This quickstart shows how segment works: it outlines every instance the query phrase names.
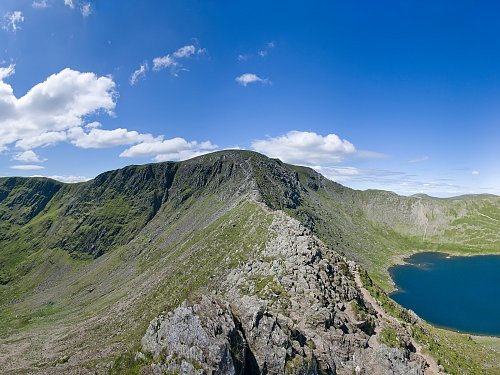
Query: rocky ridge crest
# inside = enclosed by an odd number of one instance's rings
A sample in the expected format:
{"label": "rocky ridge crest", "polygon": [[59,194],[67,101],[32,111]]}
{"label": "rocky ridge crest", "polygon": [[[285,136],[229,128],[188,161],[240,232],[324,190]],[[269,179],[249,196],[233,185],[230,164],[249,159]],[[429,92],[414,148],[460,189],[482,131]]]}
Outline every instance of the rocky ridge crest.
{"label": "rocky ridge crest", "polygon": [[327,247],[299,222],[276,210],[270,231],[273,235],[262,254],[256,254],[254,259],[232,270],[219,290],[194,302],[186,302],[168,315],[161,315],[152,321],[142,341],[142,351],[152,357],[151,363],[143,367],[144,373],[222,374],[424,374],[427,366],[425,360],[416,353],[403,327],[396,327],[404,345],[394,348],[381,343],[374,327],[386,324],[362,295],[346,260]]}

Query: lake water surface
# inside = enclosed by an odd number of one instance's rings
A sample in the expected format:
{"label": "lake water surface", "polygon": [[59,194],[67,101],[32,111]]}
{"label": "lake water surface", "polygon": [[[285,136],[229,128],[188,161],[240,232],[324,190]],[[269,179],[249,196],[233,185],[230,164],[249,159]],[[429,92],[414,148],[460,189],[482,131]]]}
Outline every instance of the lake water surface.
{"label": "lake water surface", "polygon": [[464,332],[489,335],[500,336],[500,255],[463,257],[450,257],[446,254],[430,252],[416,254],[405,260],[410,264],[394,266],[390,270],[391,275],[399,290],[391,294],[391,297],[401,305],[414,311],[421,317],[434,325],[445,327]]}

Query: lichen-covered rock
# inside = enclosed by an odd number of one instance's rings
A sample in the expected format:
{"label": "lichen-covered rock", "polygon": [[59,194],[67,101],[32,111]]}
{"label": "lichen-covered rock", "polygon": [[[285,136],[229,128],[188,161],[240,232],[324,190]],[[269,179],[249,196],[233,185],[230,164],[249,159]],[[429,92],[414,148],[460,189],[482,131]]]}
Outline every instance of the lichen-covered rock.
{"label": "lichen-covered rock", "polygon": [[142,341],[143,350],[152,354],[154,361],[150,368],[153,373],[212,374],[242,374],[245,367],[246,354],[246,342],[241,332],[237,327],[235,319],[229,308],[228,304],[217,299],[203,296],[200,302],[190,305],[186,302],[174,311],[166,316],[160,316],[152,321]]}
{"label": "lichen-covered rock", "polygon": [[399,374],[424,375],[426,362],[414,352],[410,342],[402,340],[399,348],[388,347],[379,340],[377,327],[384,324],[373,307],[365,300],[345,259],[327,247],[297,221],[280,212],[276,212],[270,230],[273,235],[266,245],[266,249],[249,262],[233,269],[219,289],[217,297],[203,297],[200,302],[192,305],[185,303],[167,316],[153,320],[143,340],[143,350],[153,354],[153,364],[149,366],[153,373],[170,372],[185,374],[316,374]]}

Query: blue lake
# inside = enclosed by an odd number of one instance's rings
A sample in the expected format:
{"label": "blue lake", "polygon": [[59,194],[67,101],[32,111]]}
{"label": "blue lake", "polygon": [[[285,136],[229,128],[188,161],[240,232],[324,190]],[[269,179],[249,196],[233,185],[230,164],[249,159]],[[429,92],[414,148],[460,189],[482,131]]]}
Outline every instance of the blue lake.
{"label": "blue lake", "polygon": [[394,266],[389,270],[398,290],[390,296],[401,305],[414,311],[421,317],[434,325],[448,328],[459,331],[478,334],[500,336],[500,255],[486,256],[458,257],[450,257],[446,254],[430,252],[416,254],[405,260],[410,264]]}

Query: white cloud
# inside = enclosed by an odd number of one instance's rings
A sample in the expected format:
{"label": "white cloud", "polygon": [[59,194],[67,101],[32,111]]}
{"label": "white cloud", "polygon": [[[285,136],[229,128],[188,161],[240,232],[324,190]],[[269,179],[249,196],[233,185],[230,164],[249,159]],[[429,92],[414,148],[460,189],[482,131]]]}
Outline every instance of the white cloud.
{"label": "white cloud", "polygon": [[[87,17],[91,15],[93,12],[92,6],[91,2],[86,1],[84,2],[76,0],[64,0],[64,4],[70,8],[72,9],[76,9],[78,7],[83,17]],[[41,0],[44,1],[46,0]]]}
{"label": "white cloud", "polygon": [[337,182],[343,182],[352,180],[352,179],[360,176],[361,172],[358,168],[354,167],[329,167],[315,166],[313,168],[326,177],[331,180]]}
{"label": "white cloud", "polygon": [[35,8],[40,9],[47,8],[49,7],[48,0],[35,0],[34,2],[33,0],[32,7]]}
{"label": "white cloud", "polygon": [[81,6],[80,10],[83,16],[85,17],[89,16],[92,12],[92,8],[90,3],[85,3]]}
{"label": "white cloud", "polygon": [[177,76],[180,70],[187,70],[183,66],[179,60],[186,59],[191,57],[195,55],[201,55],[206,54],[206,49],[197,47],[194,45],[187,45],[180,48],[171,54],[168,54],[164,56],[157,57],[153,59],[153,71],[159,71],[163,69],[168,68],[173,76]]}
{"label": "white cloud", "polygon": [[9,31],[15,32],[20,29],[20,28],[19,24],[23,22],[24,22],[24,17],[21,11],[12,11],[14,12],[9,12],[5,14],[4,15],[4,20],[2,25],[2,29]]}
{"label": "white cloud", "polygon": [[235,78],[236,82],[246,87],[249,84],[253,83],[260,82],[264,84],[268,82],[268,79],[264,79],[255,74],[251,73],[245,73]]}
{"label": "white cloud", "polygon": [[0,148],[4,148],[13,143],[18,147],[25,149],[30,149],[65,140],[65,131],[72,128],[81,126],[86,116],[103,112],[112,115],[116,104],[115,84],[110,77],[98,77],[93,73],[83,73],[68,69],[52,75],[43,82],[36,85],[23,96],[18,98],[14,95],[12,87],[3,81],[5,77],[13,73],[14,69],[12,65],[0,71]]}
{"label": "white cloud", "polygon": [[402,181],[407,181],[409,177],[405,172],[398,172],[381,169],[367,168],[360,168],[349,166],[330,167],[318,166],[313,166],[313,168],[326,177],[336,182],[344,183],[347,182],[367,182],[378,183],[382,182],[391,184],[395,183],[399,183]]}
{"label": "white cloud", "polygon": [[129,145],[144,142],[152,142],[156,140],[151,134],[141,134],[136,131],[128,131],[127,129],[119,128],[111,130],[104,130],[96,127],[95,122],[90,125],[90,131],[86,132],[80,127],[76,127],[68,130],[67,135],[68,139],[77,147],[86,149],[93,148],[107,148],[122,145]]}
{"label": "white cloud", "polygon": [[139,80],[144,78],[146,76],[146,72],[149,70],[149,66],[147,61],[144,62],[144,63],[140,65],[139,69],[133,72],[129,79],[130,86],[131,85],[135,85]]}
{"label": "white cloud", "polygon": [[267,50],[260,50],[259,52],[258,50],[258,55],[262,57],[263,57],[267,56],[268,52]]}
{"label": "white cloud", "polygon": [[89,123],[85,125],[84,124],[84,128],[89,129],[97,128],[101,128],[102,126],[102,124],[96,121]]}
{"label": "white cloud", "polygon": [[11,169],[22,170],[27,170],[25,171],[32,170],[40,170],[44,169],[44,167],[39,165],[14,165],[10,167]]}
{"label": "white cloud", "polygon": [[472,173],[472,175],[476,176],[480,175],[480,172],[476,170],[474,170],[470,173]]}
{"label": "white cloud", "polygon": [[177,137],[172,139],[162,140],[158,140],[151,142],[146,142],[135,145],[126,150],[119,155],[122,157],[154,157],[154,161],[183,160],[210,152],[214,151],[217,147],[217,146],[208,141],[203,142],[191,141],[189,142],[182,138]]}
{"label": "white cloud", "polygon": [[[61,142],[68,142],[79,148],[106,148],[124,145],[131,146],[119,156],[130,157],[152,156],[157,161],[168,160],[182,160],[214,150],[217,146],[209,142],[187,141],[181,138],[167,139],[122,128],[108,130],[102,129],[99,122],[84,123],[88,116],[102,112],[112,115],[116,104],[115,84],[110,77],[98,77],[92,73],[82,73],[68,69],[51,76],[45,81],[35,86],[25,95],[19,98],[15,97],[11,86],[5,83],[3,79],[13,74],[15,66],[0,69],[0,152],[7,150],[12,146],[25,151],[16,153],[14,160],[33,163],[43,162],[33,150],[37,148],[55,144]],[[30,166],[12,166],[16,169],[40,169],[40,166],[28,165]]]}
{"label": "white cloud", "polygon": [[83,182],[91,180],[91,178],[83,176],[65,176],[55,175],[51,176],[37,175],[33,175],[29,177],[41,177],[48,178],[59,181],[65,183],[76,183]]}
{"label": "white cloud", "polygon": [[252,142],[253,149],[274,158],[278,158],[286,162],[304,165],[326,165],[340,162],[347,156],[355,154],[356,150],[353,144],[346,140],[340,138],[335,134],[330,134],[323,136],[313,132],[291,131],[284,135]]}
{"label": "white cloud", "polygon": [[7,78],[13,74],[15,73],[15,64],[11,64],[7,67],[0,67],[0,82]]}
{"label": "white cloud", "polygon": [[40,147],[45,146],[53,145],[60,142],[67,140],[67,136],[66,132],[53,132],[49,131],[35,136],[29,136],[22,139],[16,142],[16,147],[23,149],[31,149]]}
{"label": "white cloud", "polygon": [[429,160],[429,156],[425,155],[422,156],[408,161],[410,163],[417,163]]}
{"label": "white cloud", "polygon": [[329,179],[357,189],[375,189],[390,190],[403,195],[410,195],[419,193],[423,193],[435,196],[451,196],[468,193],[468,189],[459,185],[452,179],[428,179],[403,172],[372,168],[360,168],[349,166],[329,167],[313,166],[314,169]]}
{"label": "white cloud", "polygon": [[248,60],[250,56],[247,54],[239,54],[237,58],[238,61],[246,61]]}
{"label": "white cloud", "polygon": [[178,63],[169,55],[165,55],[167,56],[157,57],[153,59],[153,70],[157,71],[161,70],[165,68],[172,68],[178,66]]}
{"label": "white cloud", "polygon": [[39,163],[44,161],[44,159],[41,159],[34,151],[30,150],[19,153],[17,153],[13,158],[13,160],[30,163]]}
{"label": "white cloud", "polygon": [[180,48],[175,52],[174,53],[174,57],[177,58],[187,58],[191,56],[196,53],[196,47],[193,45],[187,45]]}

